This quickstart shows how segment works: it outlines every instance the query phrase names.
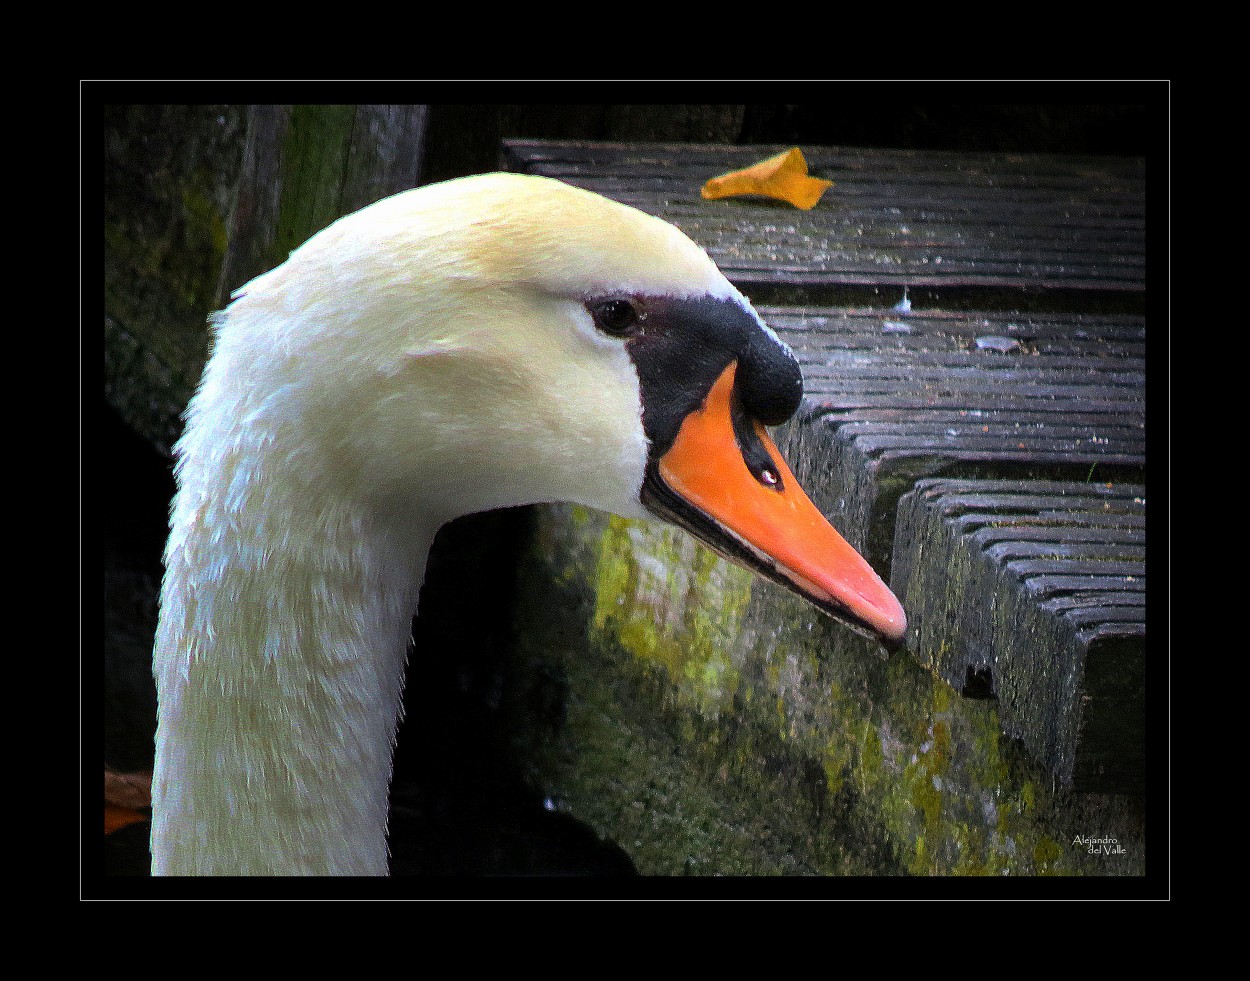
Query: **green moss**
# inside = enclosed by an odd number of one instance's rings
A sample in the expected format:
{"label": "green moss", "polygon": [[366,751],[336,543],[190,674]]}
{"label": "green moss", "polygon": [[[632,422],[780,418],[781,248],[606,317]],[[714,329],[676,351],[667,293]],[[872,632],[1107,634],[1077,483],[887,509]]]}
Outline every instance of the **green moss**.
{"label": "green moss", "polygon": [[732,698],[740,682],[740,673],[733,659],[735,638],[750,597],[751,575],[728,565],[678,531],[609,516],[600,535],[596,566],[594,631],[606,634],[634,656],[663,670],[681,694],[702,712],[715,716]]}
{"label": "green moss", "polygon": [[273,260],[276,264],[315,233],[339,217],[339,195],[348,161],[355,107],[348,105],[294,105],[291,111],[282,157],[282,178],[278,225],[275,235]]}
{"label": "green moss", "polygon": [[[185,237],[187,241],[182,244],[182,250],[189,254],[203,256],[208,270],[219,270],[224,257],[227,245],[227,228],[224,218],[215,201],[208,197],[198,188],[188,186],[182,189],[182,206],[186,222]],[[183,299],[188,305],[207,308],[211,303],[217,283],[205,275],[186,282]]]}
{"label": "green moss", "polygon": [[1110,864],[1067,844],[1075,833],[1120,832],[1123,809],[1085,811],[1080,800],[1056,790],[1001,729],[994,702],[967,700],[901,652],[886,658],[772,586],[722,564],[677,531],[588,512],[564,523],[569,539],[542,539],[541,551],[554,566],[580,568],[589,608],[590,650],[576,653],[578,671],[587,659],[600,665],[572,688],[595,702],[573,711],[563,752],[576,761],[577,797],[583,807],[649,871],[869,873],[939,875],[1132,874],[1141,864]]}
{"label": "green moss", "polygon": [[628,521],[611,515],[601,536],[596,567],[595,604],[593,624],[597,630],[606,629],[610,621],[623,615],[621,608],[635,590],[638,577],[637,567],[628,544]]}
{"label": "green moss", "polygon": [[1035,806],[1035,799],[1034,784],[1030,781],[1025,781],[1020,790],[1021,813],[1028,814],[1034,810]]}
{"label": "green moss", "polygon": [[1033,849],[1033,856],[1036,867],[1036,873],[1040,875],[1052,875],[1059,871],[1057,866],[1062,853],[1059,844],[1044,833],[1039,835]]}
{"label": "green moss", "polygon": [[854,760],[854,745],[841,738],[833,738],[824,746],[823,761],[827,789],[830,795],[837,795],[842,791],[847,774],[851,771]]}
{"label": "green moss", "polygon": [[908,871],[913,875],[925,875],[929,873],[930,861],[925,837],[922,833],[915,840],[915,846],[912,858],[908,865]]}
{"label": "green moss", "polygon": [[942,800],[933,776],[927,767],[922,764],[911,777],[911,794],[913,803],[923,816],[924,822],[927,827],[936,829],[941,816]]}
{"label": "green moss", "polygon": [[973,744],[976,750],[970,761],[970,774],[978,785],[996,787],[1008,781],[1010,777],[1009,769],[1000,751],[1000,740],[1004,739],[997,711],[992,704],[979,713],[972,714],[973,724]]}
{"label": "green moss", "polygon": [[861,793],[867,793],[869,789],[877,786],[883,769],[884,755],[879,735],[871,724],[871,720],[866,720],[859,749],[858,764],[859,782]]}

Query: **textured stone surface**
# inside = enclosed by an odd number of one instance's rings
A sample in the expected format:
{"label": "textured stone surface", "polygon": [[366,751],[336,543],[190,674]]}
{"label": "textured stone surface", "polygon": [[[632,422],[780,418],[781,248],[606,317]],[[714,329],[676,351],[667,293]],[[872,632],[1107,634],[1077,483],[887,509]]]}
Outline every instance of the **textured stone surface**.
{"label": "textured stone surface", "polygon": [[[528,779],[554,804],[623,849],[643,874],[839,874],[1140,875],[1145,867],[1144,813],[1139,798],[1065,793],[1003,730],[994,701],[966,699],[902,653],[886,659],[876,647],[830,622],[785,592],[723,563],[678,531],[566,507],[540,508],[531,553],[523,567],[508,697],[517,756],[526,762]],[[1124,853],[1092,854],[1080,837],[1115,837]]]}

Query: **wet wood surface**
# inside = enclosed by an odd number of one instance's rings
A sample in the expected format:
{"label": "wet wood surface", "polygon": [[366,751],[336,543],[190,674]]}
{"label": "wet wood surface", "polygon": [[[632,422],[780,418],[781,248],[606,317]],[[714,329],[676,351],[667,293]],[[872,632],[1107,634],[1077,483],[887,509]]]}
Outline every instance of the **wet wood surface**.
{"label": "wet wood surface", "polygon": [[928,479],[920,481],[899,503],[894,582],[918,626],[912,643],[916,654],[966,697],[995,697],[1005,732],[1018,739],[1064,783],[1077,789],[1143,793],[1145,768],[1146,488],[1140,484]]}
{"label": "wet wood surface", "polygon": [[[822,509],[889,579],[908,610],[913,656],[967,697],[999,698],[1004,733],[1023,742],[1061,786],[1108,792],[1141,792],[1143,776],[1145,421],[1145,173],[1142,159],[1021,156],[803,147],[812,174],[835,183],[811,212],[760,199],[702,200],[698,188],[708,179],[785,148],[508,142],[503,153],[512,168],[566,180],[671,220],[707,249],[730,279],[756,301],[762,315],[793,348],[804,366],[805,396],[800,414],[778,434],[792,467]],[[1016,508],[1033,494],[1039,512],[1025,519]],[[1132,526],[1107,521],[1111,500]],[[792,287],[798,302],[767,302]],[[958,519],[948,509],[964,501]]]}
{"label": "wet wood surface", "polygon": [[950,153],[804,146],[811,175],[835,182],[816,209],[807,212],[759,199],[728,199],[711,207],[698,194],[704,181],[782,151],[785,147],[506,141],[503,160],[509,168],[559,178],[673,221],[701,244],[732,280],[747,287],[774,284],[940,287],[961,286],[1129,291],[1145,290],[1145,174],[1141,159]]}

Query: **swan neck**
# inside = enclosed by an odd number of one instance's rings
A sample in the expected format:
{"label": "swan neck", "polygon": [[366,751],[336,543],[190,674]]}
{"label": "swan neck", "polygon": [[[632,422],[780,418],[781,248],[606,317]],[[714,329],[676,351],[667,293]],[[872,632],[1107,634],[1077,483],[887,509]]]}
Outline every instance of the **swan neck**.
{"label": "swan neck", "polygon": [[401,529],[329,500],[308,501],[306,488],[287,494],[271,480],[262,506],[231,508],[228,495],[200,495],[192,463],[175,500],[155,658],[159,701],[153,823],[153,871],[158,874],[386,874],[387,793],[413,614],[433,530],[421,529],[409,519]]}

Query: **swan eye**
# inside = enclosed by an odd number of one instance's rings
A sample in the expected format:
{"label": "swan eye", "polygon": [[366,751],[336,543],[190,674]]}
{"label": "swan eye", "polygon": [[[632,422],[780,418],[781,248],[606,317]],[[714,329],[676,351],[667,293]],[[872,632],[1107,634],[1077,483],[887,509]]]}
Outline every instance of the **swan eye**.
{"label": "swan eye", "polygon": [[633,333],[645,315],[636,303],[627,299],[613,299],[589,304],[589,308],[597,328],[602,332],[614,337],[627,337]]}

